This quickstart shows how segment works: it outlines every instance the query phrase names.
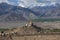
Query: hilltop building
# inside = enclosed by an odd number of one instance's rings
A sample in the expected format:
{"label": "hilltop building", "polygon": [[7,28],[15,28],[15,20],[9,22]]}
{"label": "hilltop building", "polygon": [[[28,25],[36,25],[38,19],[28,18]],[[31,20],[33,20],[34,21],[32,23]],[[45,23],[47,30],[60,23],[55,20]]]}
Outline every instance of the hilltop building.
{"label": "hilltop building", "polygon": [[33,24],[32,20],[29,20],[27,24],[25,25],[29,27],[33,25]]}

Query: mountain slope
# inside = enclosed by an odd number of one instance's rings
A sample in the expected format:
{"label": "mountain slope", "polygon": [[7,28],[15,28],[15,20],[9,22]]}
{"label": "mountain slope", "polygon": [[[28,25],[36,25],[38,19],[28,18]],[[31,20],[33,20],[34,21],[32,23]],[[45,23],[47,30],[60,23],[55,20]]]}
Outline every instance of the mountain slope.
{"label": "mountain slope", "polygon": [[47,18],[60,18],[60,4],[57,3],[56,6],[51,5],[53,6],[48,6],[40,7],[42,6],[37,6],[33,8],[32,7],[32,11],[36,12],[37,14],[37,16]]}
{"label": "mountain slope", "polygon": [[1,3],[0,6],[0,21],[24,21],[33,19],[44,18],[58,18],[59,20],[60,16],[60,4],[58,2],[55,7],[53,4],[52,6],[48,6],[40,7],[42,6],[37,6],[30,9],[28,8],[22,8],[24,7],[10,5],[6,3]]}
{"label": "mountain slope", "polygon": [[23,21],[36,18],[38,17],[34,14],[34,12],[27,8],[22,8],[24,7],[10,5],[5,3],[1,3],[0,6],[0,21]]}

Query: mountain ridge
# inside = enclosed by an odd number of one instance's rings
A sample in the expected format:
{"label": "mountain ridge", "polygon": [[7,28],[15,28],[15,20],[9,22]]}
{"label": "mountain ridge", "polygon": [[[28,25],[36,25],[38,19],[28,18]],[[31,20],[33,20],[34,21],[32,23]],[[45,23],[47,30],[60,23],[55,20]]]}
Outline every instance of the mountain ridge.
{"label": "mountain ridge", "polygon": [[54,18],[60,18],[60,4],[57,3],[56,6],[44,6],[46,7],[37,6],[31,9],[32,11],[37,12],[38,16],[40,17],[51,18],[49,17]]}
{"label": "mountain ridge", "polygon": [[47,18],[55,18],[60,19],[60,4],[57,3],[56,6],[46,6],[42,7],[40,6],[36,6],[30,9],[31,8],[25,8],[20,6],[16,6],[10,5],[6,3],[1,3],[0,6],[0,21],[25,21],[34,19]]}
{"label": "mountain ridge", "polygon": [[37,16],[34,14],[34,12],[27,8],[22,8],[24,7],[10,5],[6,3],[1,3],[0,6],[0,21],[23,21],[28,20],[32,18],[33,19],[35,17]]}

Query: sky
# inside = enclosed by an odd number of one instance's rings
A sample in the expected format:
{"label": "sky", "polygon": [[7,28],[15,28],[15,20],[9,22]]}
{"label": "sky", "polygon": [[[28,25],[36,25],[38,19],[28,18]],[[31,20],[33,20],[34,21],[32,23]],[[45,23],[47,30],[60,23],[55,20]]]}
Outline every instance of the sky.
{"label": "sky", "polygon": [[41,6],[47,5],[51,3],[54,3],[52,4],[56,3],[60,3],[60,0],[0,0],[0,4],[1,2],[5,2],[9,4],[16,5],[24,7],[28,7],[32,5],[34,6],[37,5],[43,5]]}

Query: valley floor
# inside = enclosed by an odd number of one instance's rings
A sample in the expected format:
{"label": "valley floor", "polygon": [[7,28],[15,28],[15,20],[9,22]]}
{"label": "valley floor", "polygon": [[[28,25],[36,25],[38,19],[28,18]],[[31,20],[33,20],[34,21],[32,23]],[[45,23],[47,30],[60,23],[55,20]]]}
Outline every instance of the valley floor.
{"label": "valley floor", "polygon": [[[0,22],[0,28],[15,28],[25,26],[27,22]],[[35,26],[36,24],[38,27],[47,28],[55,28],[60,29],[60,22],[33,22]]]}
{"label": "valley floor", "polygon": [[60,35],[37,35],[31,36],[32,35],[28,36],[17,36],[5,37],[6,38],[2,37],[4,38],[0,37],[0,40],[4,40],[2,39],[7,40],[60,40]]}

